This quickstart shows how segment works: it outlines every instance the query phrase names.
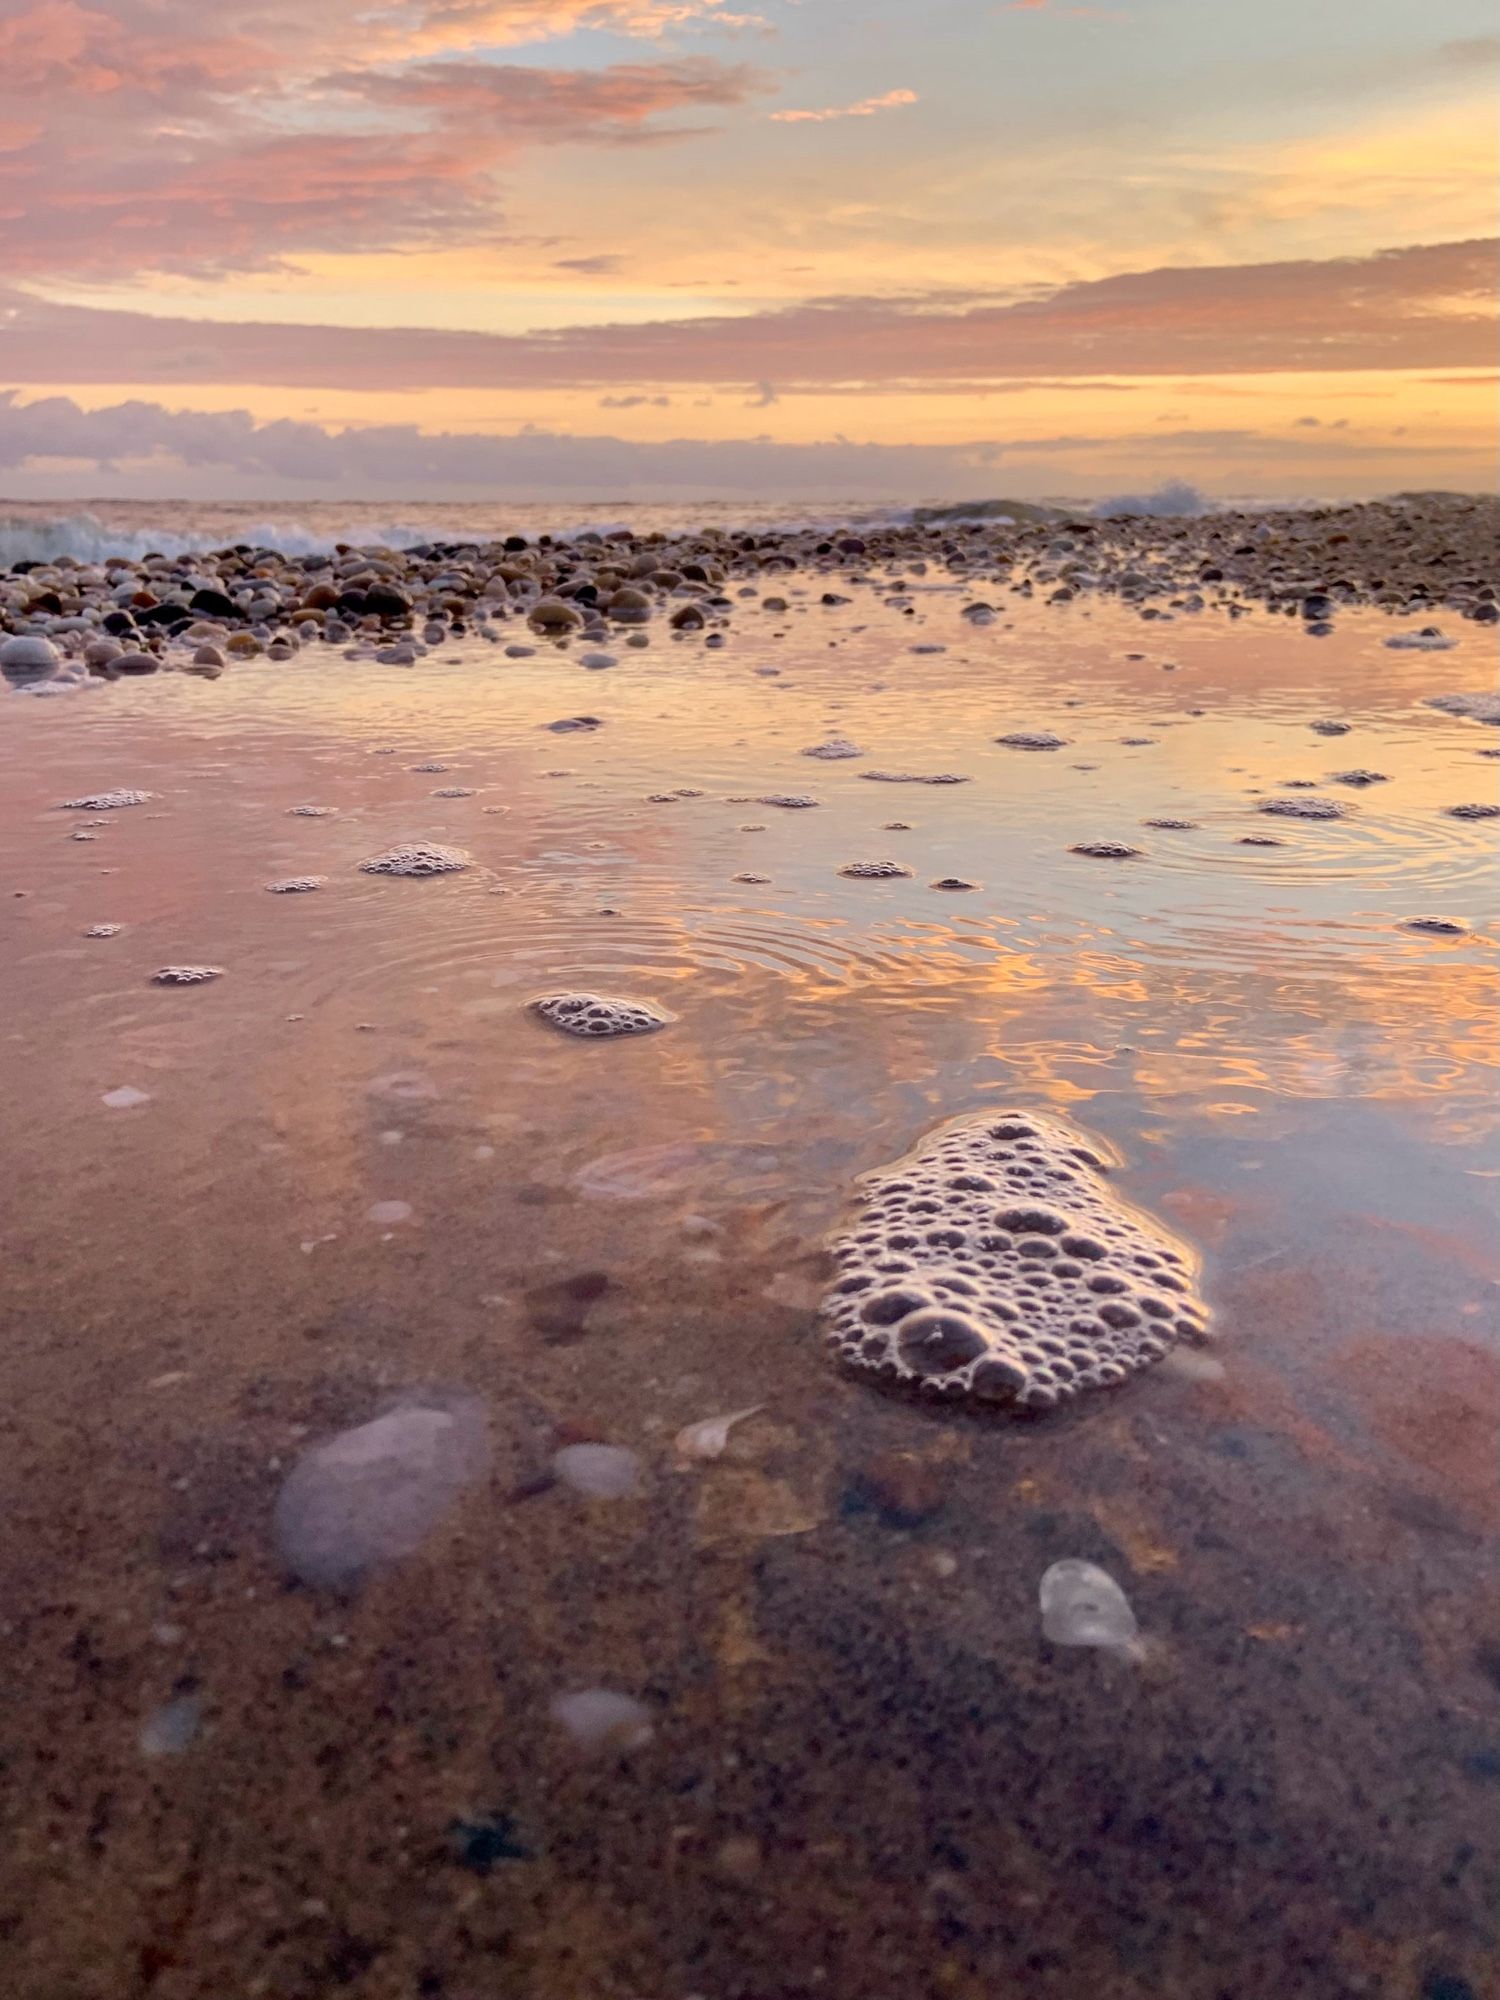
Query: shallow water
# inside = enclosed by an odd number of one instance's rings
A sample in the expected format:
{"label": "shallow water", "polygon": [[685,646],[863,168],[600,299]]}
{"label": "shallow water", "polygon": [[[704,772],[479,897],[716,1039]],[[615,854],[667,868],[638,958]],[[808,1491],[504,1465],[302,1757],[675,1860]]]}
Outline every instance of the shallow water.
{"label": "shallow water", "polygon": [[[1284,618],[1150,620],[1088,600],[966,625],[960,590],[849,587],[850,605],[738,610],[721,651],[661,633],[602,673],[545,644],[524,660],[472,639],[403,669],[327,650],[0,706],[6,1113],[1,1139],[8,1680],[1,1952],[24,1992],[670,1996],[1318,1993],[1477,1997],[1493,1974],[1497,1803],[1496,1414],[1494,827],[1443,810],[1493,796],[1495,732],[1424,707],[1424,696],[1488,683],[1493,642],[1455,619],[1450,653],[1390,651],[1392,620],[1351,612],[1322,640]],[[1124,1154],[1119,1186],[1199,1250],[1223,1368],[1162,1368],[1027,1424],[891,1399],[829,1365],[813,1313],[848,1184],[948,1116],[988,1105],[1053,1108]],[[426,1384],[483,1400],[494,1468],[414,1557],[337,1602],[284,1584],[270,1527],[279,1482],[302,1451]],[[1140,1659],[1043,1640],[1038,1582],[1062,1559],[1095,1562],[1121,1585],[1140,1629]],[[646,999],[676,1018],[659,1034],[595,1043],[557,1035],[525,1003],[567,987]],[[589,1756],[557,1719],[557,1698],[603,1687],[646,1706],[654,1725]],[[555,1452],[579,1441],[640,1454],[640,1490],[592,1500],[555,1478]],[[423,881],[360,873],[362,860],[412,840],[466,850],[470,869]],[[673,1453],[685,1425],[759,1405],[710,1462]],[[198,1724],[179,1753],[142,1757],[142,1725],[189,1698]],[[1304,824],[1258,811],[1296,779],[1348,815]],[[115,812],[59,812],[61,800],[128,787],[156,796]],[[962,785],[870,783],[869,770],[963,774]],[[1068,743],[1027,753],[993,739],[1047,728]],[[178,965],[223,967],[211,984],[154,986]],[[844,864],[885,859],[909,878],[849,880]],[[1401,928],[1430,913],[1467,920],[1453,938]],[[1070,853],[1096,839],[1142,849],[1127,862]],[[835,736],[867,754],[833,762],[799,754]],[[1359,790],[1328,779],[1358,766],[1390,778]]]}

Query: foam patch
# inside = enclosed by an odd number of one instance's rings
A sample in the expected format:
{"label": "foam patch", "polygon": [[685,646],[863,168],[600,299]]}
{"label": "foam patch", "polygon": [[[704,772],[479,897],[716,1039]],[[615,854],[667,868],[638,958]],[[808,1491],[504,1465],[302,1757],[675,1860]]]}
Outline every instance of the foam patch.
{"label": "foam patch", "polygon": [[170,986],[191,985],[210,982],[222,976],[224,968],[215,966],[193,965],[174,965],[161,968],[151,976],[154,984]]}
{"label": "foam patch", "polygon": [[1195,1292],[1195,1261],[1187,1246],[1108,1189],[1106,1150],[1054,1116],[1014,1111],[965,1115],[936,1128],[903,1158],[862,1178],[855,1218],[830,1244],[841,1273],[822,1303],[829,1341],[846,1364],[877,1379],[952,1398],[1044,1410],[1087,1390],[1111,1386],[1160,1359],[1176,1344],[1206,1338],[1207,1310]]}
{"label": "foam patch", "polygon": [[605,1038],[638,1035],[654,1032],[669,1024],[676,1017],[648,1002],[581,992],[567,992],[542,997],[530,1003],[531,1011],[564,1033],[585,1038]]}
{"label": "foam patch", "polygon": [[373,874],[409,877],[425,877],[464,870],[471,864],[471,858],[465,851],[429,843],[411,843],[394,848],[360,863],[361,871]]}
{"label": "foam patch", "polygon": [[939,785],[953,785],[970,781],[966,775],[945,772],[928,774],[900,771],[871,770],[858,774],[862,778],[876,782]]}
{"label": "foam patch", "polygon": [[1272,799],[1263,801],[1258,806],[1259,811],[1268,815],[1308,821],[1328,821],[1344,817],[1347,809],[1336,801],[1313,797]]}
{"label": "foam patch", "polygon": [[71,810],[94,811],[114,810],[142,804],[157,796],[151,792],[129,789],[122,789],[75,798],[64,802],[62,809]]}

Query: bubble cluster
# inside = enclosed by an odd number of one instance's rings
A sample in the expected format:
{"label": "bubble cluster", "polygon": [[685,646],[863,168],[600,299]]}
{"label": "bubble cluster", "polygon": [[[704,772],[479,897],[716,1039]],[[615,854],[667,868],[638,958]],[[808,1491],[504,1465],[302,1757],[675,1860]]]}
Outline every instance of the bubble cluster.
{"label": "bubble cluster", "polygon": [[953,785],[969,782],[967,775],[944,772],[932,774],[926,774],[902,771],[871,770],[859,774],[861,778],[884,783],[905,783],[935,785]]}
{"label": "bubble cluster", "polygon": [[1477,693],[1461,692],[1445,694],[1427,698],[1426,705],[1447,714],[1500,727],[1500,692],[1482,691]]}
{"label": "bubble cluster", "polygon": [[1389,775],[1384,773],[1364,768],[1356,768],[1329,774],[1329,781],[1357,788],[1362,788],[1389,781]]}
{"label": "bubble cluster", "polygon": [[151,976],[154,984],[171,986],[192,985],[209,982],[222,976],[225,968],[205,965],[172,965],[160,968]]}
{"label": "bubble cluster", "polygon": [[276,894],[300,894],[315,891],[324,886],[327,878],[319,875],[310,875],[285,878],[265,884],[267,891]]}
{"label": "bubble cluster", "polygon": [[1023,731],[1010,732],[995,739],[1001,746],[1028,751],[1040,751],[1055,750],[1065,746],[1068,740],[1050,731]]}
{"label": "bubble cluster", "polygon": [[858,861],[845,864],[838,871],[841,876],[856,879],[890,879],[911,877],[913,870],[892,860],[876,861]]}
{"label": "bubble cluster", "polygon": [[1463,820],[1484,820],[1500,818],[1500,803],[1488,802],[1467,802],[1443,808],[1447,816]]}
{"label": "bubble cluster", "polygon": [[820,803],[818,799],[810,795],[802,794],[772,794],[759,796],[754,802],[764,805],[786,809],[804,809],[816,807]]}
{"label": "bubble cluster", "polygon": [[865,753],[847,737],[832,737],[824,742],[804,749],[801,754],[808,757],[828,761],[838,761],[860,757]]}
{"label": "bubble cluster", "polygon": [[1163,816],[1145,819],[1142,824],[1149,828],[1164,830],[1193,830],[1200,826],[1198,822],[1189,819]]}
{"label": "bubble cluster", "polygon": [[360,863],[362,873],[409,877],[425,877],[464,870],[471,864],[471,858],[465,851],[430,843],[419,842],[398,846]]}
{"label": "bubble cluster", "polygon": [[1092,1388],[1110,1386],[1161,1358],[1179,1341],[1204,1339],[1207,1311],[1195,1294],[1193,1261],[1185,1246],[1106,1188],[1104,1152],[1061,1120],[1030,1112],[966,1114],[935,1129],[903,1158],[862,1178],[856,1218],[829,1244],[841,1272],[823,1303],[829,1341],[847,1363],[876,1378],[946,1396],[1043,1409]]}
{"label": "bubble cluster", "polygon": [[1258,810],[1267,815],[1310,821],[1328,821],[1345,817],[1346,809],[1340,802],[1314,797],[1268,799],[1259,803]]}
{"label": "bubble cluster", "polygon": [[651,1033],[669,1024],[676,1017],[648,1002],[581,992],[565,992],[542,997],[530,1003],[531,1011],[566,1034],[588,1038],[607,1038]]}
{"label": "bubble cluster", "polygon": [[328,806],[303,804],[294,806],[287,809],[288,816],[313,818],[337,816],[338,808]]}
{"label": "bubble cluster", "polygon": [[1090,858],[1121,860],[1138,857],[1142,851],[1120,841],[1104,839],[1073,844],[1069,851],[1075,854]]}
{"label": "bubble cluster", "polygon": [[62,809],[89,811],[113,810],[142,804],[157,796],[152,792],[130,789],[122,789],[83,796],[62,802]]}

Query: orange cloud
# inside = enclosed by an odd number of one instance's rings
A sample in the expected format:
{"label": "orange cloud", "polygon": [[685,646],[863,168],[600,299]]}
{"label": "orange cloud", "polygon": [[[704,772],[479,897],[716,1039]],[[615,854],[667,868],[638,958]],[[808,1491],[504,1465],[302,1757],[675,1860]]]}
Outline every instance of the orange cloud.
{"label": "orange cloud", "polygon": [[[951,386],[972,389],[1006,381],[1492,367],[1496,321],[1493,242],[1413,246],[1362,258],[1151,270],[1027,293],[1002,303],[945,293],[919,300],[829,299],[774,312],[552,329],[523,335],[196,320],[56,304],[17,290],[0,296],[0,373],[9,383],[205,382],[391,391],[416,388],[646,388],[773,383],[782,395],[810,388]],[[353,197],[347,178],[389,173],[393,201],[406,198],[420,163],[394,146],[380,169],[361,153],[352,165],[325,151],[333,142],[291,142],[274,182],[289,200],[324,203],[333,228]],[[217,213],[262,198],[245,166],[211,188]],[[426,179],[434,204],[452,189],[435,172]],[[377,210],[384,197],[378,181],[359,182]],[[180,190],[189,227],[194,189],[184,180]]]}
{"label": "orange cloud", "polygon": [[909,89],[895,88],[879,96],[869,98],[846,106],[817,109],[786,109],[769,114],[771,121],[784,123],[823,122],[852,117],[867,117],[886,109],[912,104],[918,101],[917,93]]}

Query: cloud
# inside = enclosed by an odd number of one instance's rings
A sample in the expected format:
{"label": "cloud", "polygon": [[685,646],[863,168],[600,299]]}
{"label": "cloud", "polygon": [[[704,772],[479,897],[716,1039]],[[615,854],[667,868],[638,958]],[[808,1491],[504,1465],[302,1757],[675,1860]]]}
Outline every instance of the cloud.
{"label": "cloud", "polygon": [[665,395],[651,395],[638,394],[606,395],[598,399],[597,407],[605,409],[628,409],[640,407],[671,407],[671,398]]}
{"label": "cloud", "polygon": [[852,117],[869,117],[883,110],[913,104],[918,101],[917,93],[909,89],[895,88],[883,94],[843,106],[818,109],[787,109],[769,113],[770,120],[781,123],[824,122]]}
{"label": "cloud", "polygon": [[626,261],[622,254],[614,253],[599,253],[579,257],[554,260],[554,268],[588,276],[607,276],[615,274]]}
{"label": "cloud", "polygon": [[770,312],[568,327],[511,336],[441,330],[205,321],[63,305],[18,290],[0,291],[0,383],[58,386],[71,383],[235,383],[377,392],[430,388],[642,390],[775,385],[772,395],[859,387],[910,393],[924,387],[965,391],[1020,381],[1401,369],[1492,368],[1496,319],[1492,242],[1418,245],[1359,258],[1155,270],[1029,291],[1006,302],[955,306],[951,292],[937,300],[838,298]]}
{"label": "cloud", "polygon": [[1249,481],[1326,492],[1334,480],[1388,483],[1412,465],[1477,485],[1485,474],[1486,447],[1436,454],[1426,445],[1301,443],[1246,430],[1205,430],[1107,437],[1081,433],[1015,441],[979,440],[943,445],[877,445],[838,439],[811,444],[781,444],[767,438],[636,442],[609,436],[573,436],[529,426],[515,435],[424,431],[412,424],[336,428],[290,420],[257,423],[246,411],[201,413],[137,399],[89,411],[67,397],[47,397],[28,403],[0,392],[0,467],[13,494],[49,490],[50,468],[60,465],[73,492],[84,477],[91,491],[200,497],[331,498],[575,497],[601,504],[628,498],[916,499],[1003,492],[1112,491],[1122,480],[1169,478],[1187,461],[1200,484],[1230,477],[1237,492]]}
{"label": "cloud", "polygon": [[[406,5],[324,0],[311,9],[280,0],[243,0],[227,33],[223,13],[185,0],[35,0],[0,19],[0,71],[12,100],[27,107],[25,127],[0,146],[0,261],[10,273],[107,279],[152,271],[190,275],[276,268],[297,255],[501,241],[499,170],[531,147],[562,144],[617,146],[668,142],[704,128],[663,119],[740,106],[770,81],[747,65],[691,56],[572,69],[486,60],[413,59],[413,50],[443,50],[488,33],[528,39],[582,19],[644,33],[663,28],[672,10],[664,6],[477,6],[465,0],[415,0]],[[682,0],[677,19],[705,17],[710,9]]]}

